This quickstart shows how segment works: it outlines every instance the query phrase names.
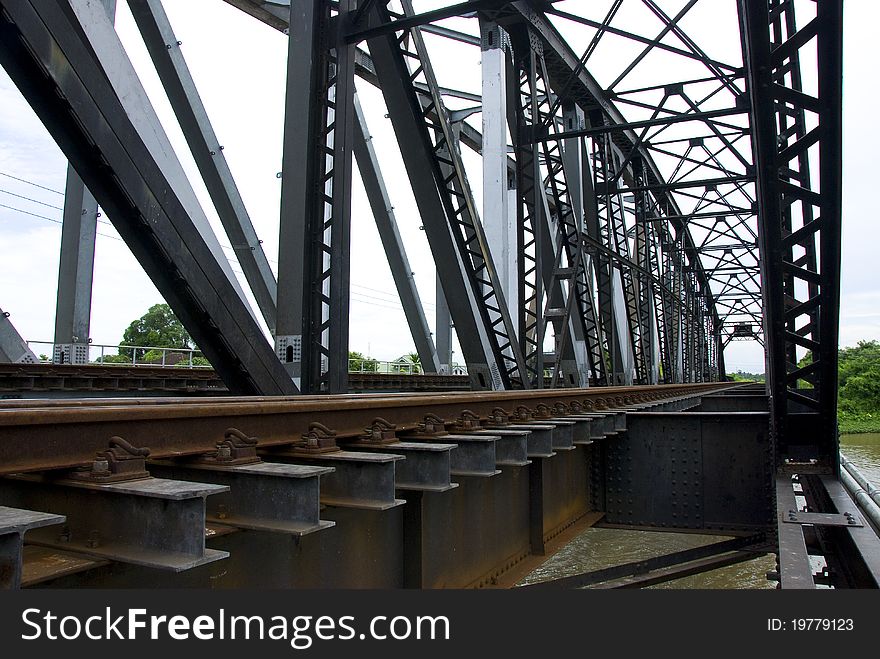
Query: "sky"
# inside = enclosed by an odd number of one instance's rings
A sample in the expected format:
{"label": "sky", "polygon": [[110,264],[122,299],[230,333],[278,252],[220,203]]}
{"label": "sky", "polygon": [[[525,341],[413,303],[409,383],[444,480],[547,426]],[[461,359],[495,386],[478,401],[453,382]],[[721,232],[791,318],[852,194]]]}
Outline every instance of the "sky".
{"label": "sky", "polygon": [[[280,188],[287,38],[220,0],[189,0],[164,3],[253,223],[273,268],[277,267]],[[8,77],[0,68],[0,264],[0,305],[23,337],[32,341],[52,342],[66,159]],[[873,47],[880,8],[874,0],[846,0],[844,28],[844,119],[843,256],[841,282],[840,344],[846,347],[864,339],[880,339],[880,285],[874,266],[877,240],[876,203],[865,191],[876,185],[880,140],[874,126],[878,96],[873,63],[863,54]],[[352,261],[351,349],[387,361],[415,350],[357,172],[352,188]],[[93,344],[118,345],[128,324],[162,299],[105,216],[100,218],[96,255],[91,334]],[[435,276],[432,260],[380,92],[358,79],[357,87],[430,325],[434,326]],[[198,173],[124,0],[119,1],[116,28],[205,210],[236,271],[241,272]],[[426,36],[440,85],[480,93],[480,54],[477,48]],[[728,370],[763,371],[763,352],[755,342],[732,343],[725,354]],[[463,156],[478,204],[482,204],[480,157],[463,148]],[[476,21],[456,18],[443,24],[474,33]],[[416,12],[451,3],[432,0],[415,0]],[[719,44],[736,33],[717,26]],[[453,108],[467,107],[470,101],[448,101]],[[33,344],[35,353],[48,352],[47,346]],[[577,2],[569,0],[558,6],[570,10]],[[625,8],[638,1],[624,0]],[[479,113],[472,120],[479,127]],[[683,4],[672,0],[660,4]]]}

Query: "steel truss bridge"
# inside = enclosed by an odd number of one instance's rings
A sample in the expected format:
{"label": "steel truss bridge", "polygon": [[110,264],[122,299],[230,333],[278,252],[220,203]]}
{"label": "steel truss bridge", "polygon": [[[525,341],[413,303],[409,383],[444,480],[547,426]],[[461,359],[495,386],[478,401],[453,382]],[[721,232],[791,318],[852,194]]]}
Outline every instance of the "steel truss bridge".
{"label": "steel truss bridge", "polygon": [[[289,37],[277,273],[270,267],[161,0],[127,1],[246,281],[238,282],[113,25],[117,0],[0,0],[0,62],[69,160],[55,333],[56,361],[86,362],[98,204],[213,366],[230,396],[207,399],[9,401],[0,412],[0,533],[5,585],[164,584],[156,569],[172,572],[168,585],[454,586],[508,583],[552,545],[588,524],[712,532],[732,538],[698,551],[584,575],[556,586],[649,583],[775,551],[781,587],[878,586],[877,494],[840,466],[836,418],[841,209],[842,0],[604,0],[600,2],[474,0],[441,6],[410,0],[225,0],[243,13]],[[351,395],[348,370],[352,177],[356,163],[423,369],[439,376],[450,369],[453,326],[467,367],[470,393]],[[376,149],[398,149],[437,270],[437,320],[432,334],[405,251]],[[735,340],[757,341],[766,353],[767,388],[736,388],[726,381],[724,350]],[[457,89],[438,63],[452,46],[480,50],[481,91]],[[398,144],[374,144],[355,82],[380,89]],[[7,362],[34,360],[6,317],[0,319],[0,356]],[[482,195],[476,196],[464,161],[470,150],[481,157]],[[255,557],[270,566],[271,579],[263,584],[250,568]]]}

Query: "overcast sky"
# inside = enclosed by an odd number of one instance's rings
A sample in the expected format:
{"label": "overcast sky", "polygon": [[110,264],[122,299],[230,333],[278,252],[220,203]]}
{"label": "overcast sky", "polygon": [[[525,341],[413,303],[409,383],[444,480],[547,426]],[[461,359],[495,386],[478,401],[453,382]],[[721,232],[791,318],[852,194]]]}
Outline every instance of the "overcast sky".
{"label": "overcast sky", "polygon": [[[287,38],[219,0],[165,1],[168,13],[256,229],[273,267],[277,267],[281,155]],[[6,74],[0,68],[0,305],[26,340],[52,341],[66,160]],[[877,179],[880,140],[874,127],[878,95],[873,59],[880,8],[875,0],[849,0],[845,3],[843,259],[840,345],[880,338],[880,285],[876,274],[877,250],[876,203],[870,195]],[[352,275],[351,348],[381,359],[393,359],[414,349],[360,181],[356,174],[352,200]],[[118,344],[126,325],[162,299],[110,224],[102,216],[97,246],[91,337],[95,344]],[[423,301],[431,326],[434,322],[434,267],[379,91],[359,80],[358,87]],[[134,24],[124,0],[120,0],[116,28],[223,244],[229,246]],[[480,93],[479,49],[428,38],[440,84]],[[762,350],[753,342],[732,343],[725,356],[729,370],[763,371]],[[479,201],[481,173],[479,157],[464,149],[471,184]],[[717,19],[718,42],[737,36],[735,23],[725,30],[725,20]],[[475,32],[477,21],[458,19],[446,25]],[[726,6],[730,17],[731,0],[703,0],[703,5]],[[451,2],[415,1],[417,11]],[[673,13],[683,1],[660,2]],[[559,6],[571,11],[578,3],[570,0]],[[33,345],[35,352],[50,352],[45,347]],[[466,107],[469,102],[454,101],[454,107]],[[648,25],[645,34],[657,29]]]}

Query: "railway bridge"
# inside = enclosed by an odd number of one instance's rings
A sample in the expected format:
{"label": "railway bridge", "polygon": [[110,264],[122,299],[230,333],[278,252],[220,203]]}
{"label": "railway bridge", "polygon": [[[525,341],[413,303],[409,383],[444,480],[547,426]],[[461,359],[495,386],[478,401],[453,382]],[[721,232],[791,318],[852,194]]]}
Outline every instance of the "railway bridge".
{"label": "railway bridge", "polygon": [[[197,87],[199,77],[160,0],[127,0],[126,6],[198,171],[188,171],[114,24],[117,0],[0,0],[0,63],[70,162],[66,182],[53,353],[42,363],[4,313],[0,325],[0,531],[0,585],[7,587],[502,587],[515,585],[550,554],[590,526],[712,534],[722,539],[705,546],[547,582],[539,587],[638,587],[775,553],[778,567],[767,576],[784,588],[877,588],[880,572],[878,492],[840,455],[836,413],[841,214],[842,0],[611,0],[586,3],[545,0],[442,2],[411,0],[229,0],[205,5],[204,30],[221,9],[285,35],[287,54],[277,265],[271,264]],[[211,371],[91,364],[90,325],[98,214],[106,217],[213,366]],[[382,379],[349,373],[352,284],[352,198],[364,192],[424,375]],[[430,322],[403,242],[407,221],[423,230],[436,271],[435,318]],[[761,346],[767,385],[734,383],[727,377],[724,353],[743,340]],[[381,172],[392,151],[413,197],[406,215],[394,206],[403,186]],[[378,107],[397,139],[377,141],[367,126]],[[467,376],[451,376],[453,345],[459,348]],[[477,53],[479,89],[463,83]]]}

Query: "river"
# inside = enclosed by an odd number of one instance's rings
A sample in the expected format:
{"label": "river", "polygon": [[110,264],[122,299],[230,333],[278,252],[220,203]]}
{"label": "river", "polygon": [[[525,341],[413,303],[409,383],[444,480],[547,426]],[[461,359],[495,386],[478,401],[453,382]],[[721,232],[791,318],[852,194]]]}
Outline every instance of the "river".
{"label": "river", "polygon": [[[540,567],[521,581],[522,585],[574,575],[622,563],[640,560],[725,539],[718,536],[592,528],[583,532]],[[775,556],[771,554],[739,564],[657,585],[652,588],[752,589],[775,588],[776,582],[767,581],[765,574],[776,569]],[[845,435],[841,437],[841,451],[874,485],[880,485],[880,433]]]}

